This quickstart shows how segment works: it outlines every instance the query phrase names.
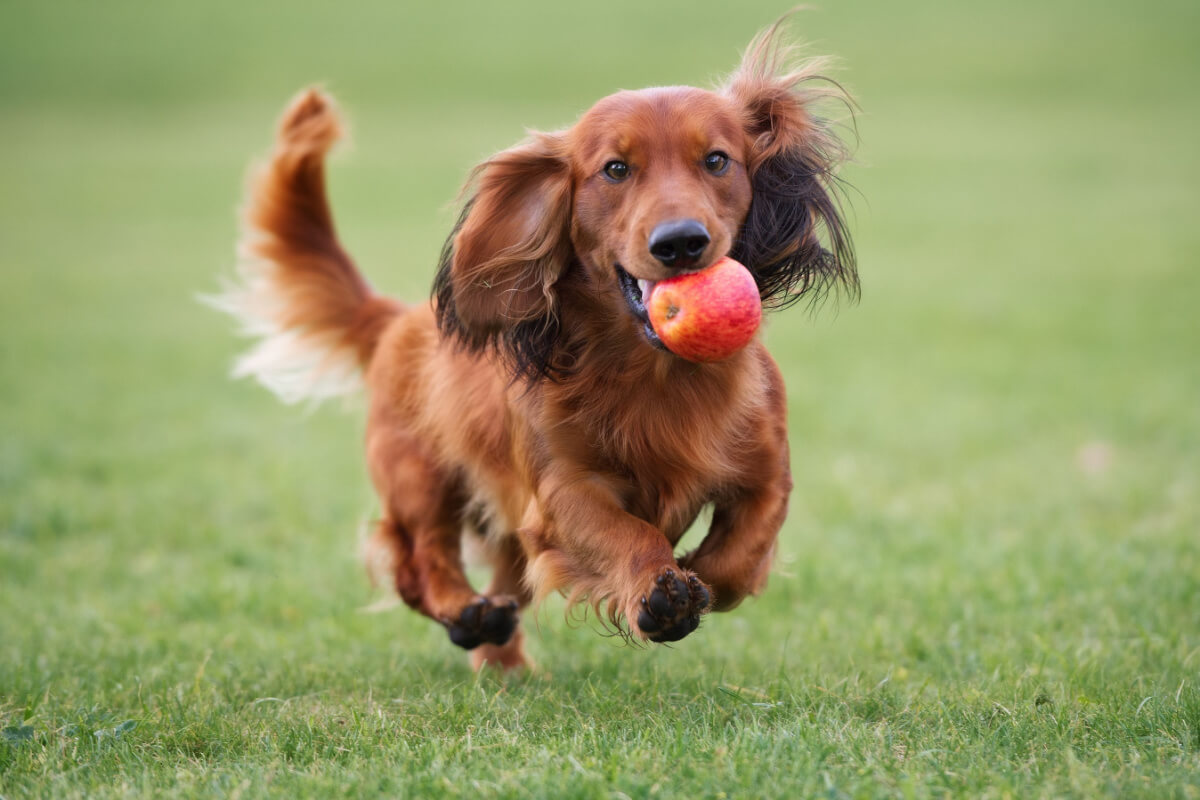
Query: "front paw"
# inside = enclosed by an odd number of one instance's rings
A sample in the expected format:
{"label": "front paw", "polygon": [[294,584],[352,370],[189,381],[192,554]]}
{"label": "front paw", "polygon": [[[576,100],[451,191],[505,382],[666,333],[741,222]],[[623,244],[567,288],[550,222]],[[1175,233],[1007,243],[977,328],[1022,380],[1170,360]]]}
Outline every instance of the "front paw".
{"label": "front paw", "polygon": [[683,574],[669,567],[657,577],[650,592],[640,598],[636,622],[637,626],[644,636],[652,641],[662,643],[680,640],[698,628],[701,614],[707,611],[712,601],[712,594],[694,574]]}

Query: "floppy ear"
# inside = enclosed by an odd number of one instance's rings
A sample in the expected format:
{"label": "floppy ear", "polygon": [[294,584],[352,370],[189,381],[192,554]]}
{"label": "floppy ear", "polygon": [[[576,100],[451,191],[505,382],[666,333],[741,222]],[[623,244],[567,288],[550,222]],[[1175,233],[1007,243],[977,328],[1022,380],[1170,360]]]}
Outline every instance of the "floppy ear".
{"label": "floppy ear", "polygon": [[[831,287],[840,287],[855,295],[858,289],[854,252],[835,191],[835,170],[847,155],[829,122],[813,114],[815,105],[828,97],[851,105],[841,87],[818,74],[822,61],[809,60],[790,70],[787,65],[792,50],[777,41],[782,20],[753,40],[737,72],[729,80],[724,91],[739,105],[751,147],[748,165],[752,187],[751,208],[731,254],[754,273],[766,307],[784,307],[810,291],[819,298]],[[827,244],[821,242],[821,228]]]}
{"label": "floppy ear", "polygon": [[571,260],[569,226],[571,203],[571,180],[562,136],[535,132],[528,140],[489,159],[474,170],[477,187],[444,247],[435,286],[438,321],[444,333],[452,335],[474,350],[496,344],[503,354],[511,358],[516,372],[532,375],[547,371],[558,331],[557,302],[554,287]]}

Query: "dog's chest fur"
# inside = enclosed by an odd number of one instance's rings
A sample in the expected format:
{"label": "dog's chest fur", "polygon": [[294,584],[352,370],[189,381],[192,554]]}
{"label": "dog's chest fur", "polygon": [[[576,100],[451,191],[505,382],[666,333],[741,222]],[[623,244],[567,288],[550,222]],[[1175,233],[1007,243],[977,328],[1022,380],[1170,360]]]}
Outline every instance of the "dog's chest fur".
{"label": "dog's chest fur", "polygon": [[[636,369],[567,382],[547,391],[544,401],[551,414],[561,420],[557,426],[542,430],[551,450],[566,451],[594,473],[603,475],[618,487],[626,511],[658,527],[673,542],[678,540],[703,508],[737,486],[753,466],[745,462],[753,425],[770,393],[757,349],[752,347],[740,358],[725,364],[692,365],[658,374]],[[610,391],[596,391],[598,383],[610,384]]]}

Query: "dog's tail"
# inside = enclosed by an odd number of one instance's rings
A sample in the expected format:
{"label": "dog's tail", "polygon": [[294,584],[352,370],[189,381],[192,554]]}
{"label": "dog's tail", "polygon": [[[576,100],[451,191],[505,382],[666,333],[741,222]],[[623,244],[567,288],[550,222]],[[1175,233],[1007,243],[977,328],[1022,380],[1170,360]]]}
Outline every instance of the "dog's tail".
{"label": "dog's tail", "polygon": [[238,277],[208,302],[240,319],[245,332],[260,341],[234,364],[235,377],[253,376],[287,402],[316,401],[357,390],[362,368],[368,363],[385,326],[402,308],[396,301],[376,295],[338,242],[326,196],[324,177],[324,156],[343,130],[331,98],[311,88],[295,98],[284,113],[270,158],[252,177],[243,214],[245,230],[239,245]]}

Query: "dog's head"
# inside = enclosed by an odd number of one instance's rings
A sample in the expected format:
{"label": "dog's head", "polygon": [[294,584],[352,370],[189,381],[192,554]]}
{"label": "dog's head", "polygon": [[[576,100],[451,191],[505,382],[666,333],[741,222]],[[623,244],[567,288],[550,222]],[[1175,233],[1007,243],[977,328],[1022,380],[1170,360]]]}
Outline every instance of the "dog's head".
{"label": "dog's head", "polygon": [[853,292],[857,287],[852,247],[834,193],[834,170],[842,159],[842,145],[813,109],[816,102],[828,96],[844,97],[836,86],[820,78],[813,61],[791,71],[785,67],[787,50],[776,43],[777,25],[752,43],[739,69],[719,91],[673,87],[620,92],[602,99],[565,132],[532,134],[525,142],[488,160],[475,170],[476,188],[447,244],[434,288],[442,331],[477,349],[496,344],[518,373],[532,378],[554,370],[554,347],[567,320],[561,318],[559,288],[571,273],[589,287],[590,294],[622,308],[626,327],[641,340],[636,346],[662,347],[647,322],[642,297],[649,285],[679,272],[701,270],[727,254],[746,265],[755,277],[765,306],[771,309],[839,284]]}

